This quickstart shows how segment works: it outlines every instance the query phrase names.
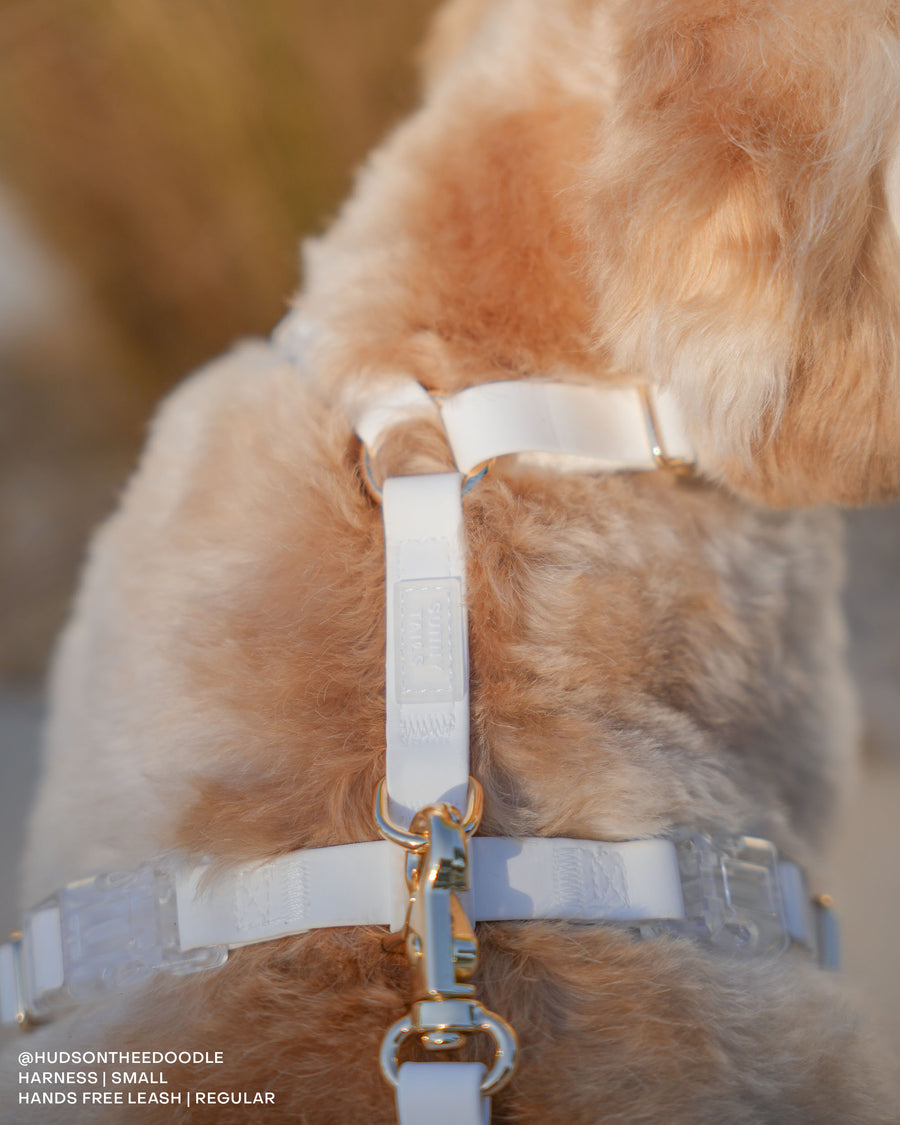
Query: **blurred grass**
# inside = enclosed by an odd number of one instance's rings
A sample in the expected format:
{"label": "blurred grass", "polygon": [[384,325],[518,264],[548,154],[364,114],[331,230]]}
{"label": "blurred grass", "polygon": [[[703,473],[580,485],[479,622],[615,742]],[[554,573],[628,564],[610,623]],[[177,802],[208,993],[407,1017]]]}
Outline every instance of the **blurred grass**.
{"label": "blurred grass", "polygon": [[414,97],[413,53],[431,6],[421,0],[255,0],[7,0],[0,12],[0,167],[4,179],[25,200],[33,219],[80,273],[135,370],[155,384],[165,383],[226,344],[238,332],[267,330],[296,282],[296,246],[300,235],[320,228],[349,188],[351,170],[391,122],[407,111]]}
{"label": "blurred grass", "polygon": [[328,222],[351,186],[353,169],[390,125],[404,115],[416,99],[414,53],[434,4],[433,0],[5,0],[0,8],[0,183],[14,194],[40,238],[69,270],[79,300],[64,318],[52,307],[41,330],[0,339],[0,675],[32,678],[39,673],[67,601],[87,530],[114,502],[116,490],[140,446],[143,423],[154,401],[181,376],[243,335],[270,331],[299,282],[298,243]]}

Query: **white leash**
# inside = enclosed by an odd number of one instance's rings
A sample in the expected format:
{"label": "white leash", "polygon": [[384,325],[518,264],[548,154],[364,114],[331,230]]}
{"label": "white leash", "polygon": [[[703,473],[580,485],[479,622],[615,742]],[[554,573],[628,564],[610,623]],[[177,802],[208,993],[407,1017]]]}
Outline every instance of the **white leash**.
{"label": "white leash", "polygon": [[406,1063],[400,1069],[396,1097],[399,1125],[488,1125],[490,1118],[490,1099],[481,1093],[486,1071],[482,1063]]}

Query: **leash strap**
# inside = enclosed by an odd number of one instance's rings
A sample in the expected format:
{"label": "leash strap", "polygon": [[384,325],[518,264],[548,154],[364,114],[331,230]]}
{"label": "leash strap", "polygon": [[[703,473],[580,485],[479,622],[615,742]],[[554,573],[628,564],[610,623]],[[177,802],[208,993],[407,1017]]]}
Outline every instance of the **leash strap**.
{"label": "leash strap", "polygon": [[490,1118],[490,1098],[482,1096],[481,1087],[486,1068],[480,1063],[448,1063],[406,1063],[400,1067],[396,1100],[400,1125],[488,1125]]}

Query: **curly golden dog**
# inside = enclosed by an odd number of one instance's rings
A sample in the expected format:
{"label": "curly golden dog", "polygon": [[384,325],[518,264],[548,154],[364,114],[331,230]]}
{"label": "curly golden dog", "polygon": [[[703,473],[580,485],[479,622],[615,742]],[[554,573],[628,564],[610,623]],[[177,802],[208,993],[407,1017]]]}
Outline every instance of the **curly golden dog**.
{"label": "curly golden dog", "polygon": [[[666,837],[679,829],[764,837],[816,879],[853,754],[856,719],[842,651],[840,521],[825,505],[864,503],[900,494],[900,4],[887,0],[455,0],[441,12],[425,56],[424,103],[372,157],[334,228],[306,248],[306,282],[292,319],[276,343],[247,343],[189,380],[161,408],[140,468],[94,546],[55,668],[46,770],[31,825],[23,897],[30,906],[77,878],[135,869],[160,855],[212,860],[221,869],[313,848],[375,839],[372,798],[384,770],[385,675],[383,513],[366,484],[347,403],[369,386],[402,375],[443,397],[480,383],[519,380],[662,387],[679,404],[696,454],[694,471],[558,472],[555,467],[503,457],[465,497],[471,698],[471,769],[486,793],[481,835],[618,841]],[[689,1125],[886,1122],[894,1118],[875,1055],[836,979],[798,954],[736,957],[675,933],[640,940],[628,925],[537,921],[479,924],[478,995],[518,1033],[519,1066],[492,1103],[495,1122]],[[228,1067],[201,1058],[179,1066],[172,1090],[274,1092],[271,1104],[20,1107],[10,1120],[164,1122],[394,1122],[394,1095],[377,1070],[380,1038],[409,1006],[409,964],[380,926],[327,928],[236,950],[222,967],[83,1005],[33,1031],[34,1048],[214,1048]],[[417,418],[390,429],[368,467],[373,480],[455,467],[439,422]]]}

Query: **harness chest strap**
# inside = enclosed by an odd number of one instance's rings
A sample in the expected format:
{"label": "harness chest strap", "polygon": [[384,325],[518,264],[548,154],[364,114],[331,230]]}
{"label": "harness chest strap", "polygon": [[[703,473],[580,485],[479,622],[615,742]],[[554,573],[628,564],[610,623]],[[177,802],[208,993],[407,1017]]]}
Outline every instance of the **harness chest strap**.
{"label": "harness chest strap", "polygon": [[[230,949],[333,926],[388,926],[407,896],[398,849],[385,840],[302,851],[212,874],[208,864],[190,868],[147,865],[135,872],[96,876],[66,886],[28,914],[19,940],[0,946],[0,1014],[4,1023],[47,1017],[74,1001],[88,1002],[116,988],[138,986],[159,971],[183,973],[220,965]],[[716,935],[743,927],[765,937],[766,948],[777,950],[793,942],[824,962],[831,956],[820,936],[802,870],[762,841],[714,839],[698,835],[679,841],[656,839],[612,843],[554,838],[474,837],[469,843],[472,872],[467,908],[474,921],[559,920],[573,922],[616,922],[636,927],[660,927],[723,944]],[[705,883],[704,900],[696,898],[697,884]],[[742,948],[751,953],[759,947],[745,941]]]}

